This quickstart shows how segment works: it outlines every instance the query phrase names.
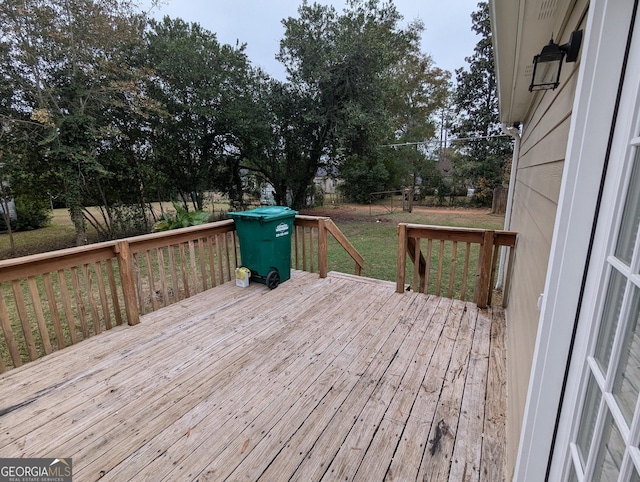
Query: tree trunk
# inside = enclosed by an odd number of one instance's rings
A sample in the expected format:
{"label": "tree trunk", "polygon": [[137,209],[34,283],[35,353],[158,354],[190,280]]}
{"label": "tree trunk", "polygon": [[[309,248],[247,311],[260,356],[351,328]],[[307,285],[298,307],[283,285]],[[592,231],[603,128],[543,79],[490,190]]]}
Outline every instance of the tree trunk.
{"label": "tree trunk", "polygon": [[76,246],[82,246],[87,244],[86,226],[82,208],[81,206],[69,206],[69,212],[71,220],[75,228],[76,234]]}

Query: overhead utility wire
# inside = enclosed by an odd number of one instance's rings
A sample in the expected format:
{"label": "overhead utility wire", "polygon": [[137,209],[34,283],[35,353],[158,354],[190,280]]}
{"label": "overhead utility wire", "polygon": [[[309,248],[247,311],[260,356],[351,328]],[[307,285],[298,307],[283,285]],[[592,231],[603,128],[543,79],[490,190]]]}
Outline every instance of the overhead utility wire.
{"label": "overhead utility wire", "polygon": [[[439,140],[430,140],[428,141],[410,142],[395,144],[389,144],[379,146],[381,147],[397,147],[413,145],[418,145],[437,144],[443,142]],[[482,136],[474,137],[460,138],[448,139],[447,143],[451,143],[461,141],[480,140],[494,138],[507,137],[511,137],[503,134],[502,135],[498,135]]]}

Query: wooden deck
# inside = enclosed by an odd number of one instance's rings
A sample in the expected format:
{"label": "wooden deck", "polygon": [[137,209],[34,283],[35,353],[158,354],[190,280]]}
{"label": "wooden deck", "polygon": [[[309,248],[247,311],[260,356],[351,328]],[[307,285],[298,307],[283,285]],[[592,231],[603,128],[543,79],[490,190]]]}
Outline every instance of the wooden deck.
{"label": "wooden deck", "polygon": [[480,310],[473,304],[411,292],[395,294],[395,284],[335,273],[322,280],[316,274],[295,271],[291,279],[272,291],[256,283],[244,289],[228,283],[143,317],[140,325],[119,327],[0,376],[0,457],[73,457],[74,481],[290,480],[433,481],[484,480],[494,482],[503,480],[504,421],[504,315],[499,309]]}

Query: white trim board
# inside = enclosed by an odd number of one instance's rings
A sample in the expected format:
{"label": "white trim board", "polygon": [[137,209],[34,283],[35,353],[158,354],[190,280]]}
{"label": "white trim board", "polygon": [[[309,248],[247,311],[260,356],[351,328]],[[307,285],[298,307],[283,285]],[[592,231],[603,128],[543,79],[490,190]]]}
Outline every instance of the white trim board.
{"label": "white trim board", "polygon": [[544,480],[546,473],[573,330],[593,225],[602,172],[606,155],[630,17],[633,5],[629,2],[595,0],[590,3],[589,12],[581,54],[581,61],[559,201],[536,343],[514,480],[526,482]]}

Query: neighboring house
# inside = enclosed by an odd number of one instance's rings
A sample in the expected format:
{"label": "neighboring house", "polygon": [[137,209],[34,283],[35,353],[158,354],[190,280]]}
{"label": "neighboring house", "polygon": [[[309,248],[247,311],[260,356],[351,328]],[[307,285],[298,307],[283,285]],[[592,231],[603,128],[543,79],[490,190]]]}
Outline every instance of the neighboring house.
{"label": "neighboring house", "polygon": [[324,175],[324,176],[319,175],[314,178],[314,184],[318,187],[322,189],[325,194],[335,194],[337,191],[337,186],[339,181],[335,178]]}
{"label": "neighboring house", "polygon": [[270,183],[264,182],[260,184],[260,205],[276,205],[275,198],[274,194],[276,189]]}
{"label": "neighboring house", "polygon": [[[3,217],[5,213],[5,205],[7,208],[8,213],[11,220],[17,220],[17,215],[15,207],[15,203],[13,198],[8,199],[4,199],[0,196],[0,217]],[[0,186],[0,195],[3,196],[7,194],[5,188],[8,188],[8,183],[3,180]],[[0,167],[4,166],[0,163]]]}
{"label": "neighboring house", "polygon": [[[13,199],[11,199],[7,201],[7,203],[8,211],[10,219],[15,220],[17,219],[17,214],[15,208],[15,203]],[[0,200],[0,216],[3,216],[5,211],[5,206],[4,201]]]}
{"label": "neighboring house", "polygon": [[[516,137],[506,228],[519,233],[507,318],[507,471],[518,481],[640,480],[640,403],[640,243],[637,236],[640,217],[640,24],[637,20],[638,0],[490,0],[501,117],[506,129]],[[556,89],[529,93],[533,58],[552,37],[558,44],[565,44],[576,29],[585,32],[576,64],[563,62],[560,84]]]}

